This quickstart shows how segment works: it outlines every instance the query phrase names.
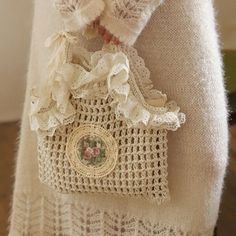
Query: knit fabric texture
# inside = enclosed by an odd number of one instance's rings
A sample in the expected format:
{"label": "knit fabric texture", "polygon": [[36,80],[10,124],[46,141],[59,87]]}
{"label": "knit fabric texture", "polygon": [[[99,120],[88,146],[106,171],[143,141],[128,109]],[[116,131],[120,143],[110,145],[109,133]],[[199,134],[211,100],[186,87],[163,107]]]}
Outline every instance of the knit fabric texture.
{"label": "knit fabric texture", "polygon": [[[216,223],[228,154],[227,114],[222,72],[222,65],[215,26],[214,13],[211,0],[199,1],[194,0],[166,1],[159,7],[136,42],[135,46],[151,72],[151,79],[158,90],[163,91],[172,100],[177,101],[182,110],[186,114],[187,122],[179,131],[168,133],[168,178],[171,200],[161,205],[156,205],[143,199],[135,198],[124,198],[93,193],[69,194],[60,194],[41,184],[38,178],[37,141],[35,133],[31,132],[28,117],[30,105],[30,88],[45,78],[46,72],[41,68],[45,68],[50,56],[47,49],[44,49],[44,40],[52,33],[61,29],[63,24],[60,17],[53,9],[50,2],[46,0],[36,0],[27,88],[16,169],[16,174],[10,230],[10,235],[102,235],[118,235],[122,236],[153,235],[198,235],[211,236]],[[97,40],[88,41],[81,37],[80,42],[81,46],[95,50],[101,48],[101,42]]]}
{"label": "knit fabric texture", "polygon": [[15,226],[14,230],[12,231],[12,235],[84,235],[95,236],[99,235],[103,236],[107,235],[111,236],[115,235],[120,236],[148,236],[152,235],[171,236],[180,236],[197,235],[199,236],[212,235],[212,230],[196,233],[190,231],[188,232],[178,227],[162,224],[157,222],[153,223],[153,222],[130,215],[126,212],[122,213],[117,210],[105,210],[97,209],[79,202],[67,199],[65,200],[55,196],[54,197],[46,196],[40,196],[40,200],[35,196],[30,198],[28,194],[20,194],[16,207],[18,215],[16,215],[11,219]]}
{"label": "knit fabric texture", "polygon": [[105,5],[103,1],[104,0],[52,0],[56,9],[59,11],[62,16],[63,17],[65,26],[68,31],[82,30],[88,26],[93,21],[98,17],[99,17],[104,9]]}
{"label": "knit fabric texture", "polygon": [[86,26],[87,26],[98,17],[100,18],[100,24],[106,27],[107,30],[115,36],[122,42],[128,45],[133,45],[139,35],[143,29],[150,18],[153,12],[162,2],[162,0],[53,0],[56,8],[61,14],[63,18],[65,25],[66,29],[70,31],[80,31],[85,30]]}

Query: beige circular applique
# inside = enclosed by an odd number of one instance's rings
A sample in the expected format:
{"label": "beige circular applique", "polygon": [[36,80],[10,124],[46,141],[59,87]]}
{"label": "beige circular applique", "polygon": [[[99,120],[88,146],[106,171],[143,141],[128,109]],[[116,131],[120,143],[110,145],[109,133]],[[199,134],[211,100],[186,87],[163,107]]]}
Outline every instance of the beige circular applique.
{"label": "beige circular applique", "polygon": [[93,125],[82,125],[77,128],[70,134],[66,148],[66,154],[71,164],[76,171],[82,175],[87,177],[100,178],[105,176],[109,174],[115,167],[117,161],[118,155],[118,147],[116,141],[110,133],[105,129],[101,127]]}

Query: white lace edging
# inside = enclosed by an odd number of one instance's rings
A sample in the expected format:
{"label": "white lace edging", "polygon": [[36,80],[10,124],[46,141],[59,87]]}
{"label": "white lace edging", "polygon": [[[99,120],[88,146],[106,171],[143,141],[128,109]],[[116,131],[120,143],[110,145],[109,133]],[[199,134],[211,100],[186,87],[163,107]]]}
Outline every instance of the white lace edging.
{"label": "white lace edging", "polygon": [[48,65],[48,77],[47,81],[38,88],[33,88],[30,92],[31,101],[31,105],[29,114],[31,129],[43,134],[52,136],[57,128],[63,124],[65,125],[73,122],[75,117],[76,112],[69,100],[70,94],[67,88],[67,80],[63,81],[62,78],[57,77],[57,71],[61,66],[61,65],[65,64],[68,57],[69,56],[64,53],[68,51],[70,44],[74,44],[77,42],[77,38],[72,35],[65,32],[61,32],[59,33],[53,34],[50,38],[46,40],[45,45],[47,47],[54,47],[53,50],[51,59]]}
{"label": "white lace edging", "polygon": [[161,236],[209,236],[213,235],[213,227],[207,230],[197,232],[195,231],[187,230],[182,227],[175,226],[171,224],[164,224],[160,222],[155,222],[154,218],[151,223],[148,219],[140,218],[138,215],[134,216],[128,213],[123,213],[116,210],[107,210],[93,207],[91,206],[69,198],[65,199],[51,195],[30,196],[30,194],[16,193],[14,197],[13,211],[11,217],[10,236],[23,235],[73,235],[101,236],[108,235],[131,236]]}
{"label": "white lace edging", "polygon": [[[130,67],[129,59],[122,50],[122,48],[104,48],[103,50],[93,53],[88,52],[83,49],[80,50],[84,56],[80,58],[80,64],[72,64],[68,59],[70,56],[68,45],[73,42],[73,37],[67,33],[61,33],[53,36],[48,44],[55,47],[52,59],[49,64],[49,78],[39,91],[33,90],[31,94],[31,108],[30,117],[32,130],[49,135],[53,135],[56,129],[63,125],[73,122],[76,112],[70,101],[70,96],[77,98],[91,99],[102,98],[107,99],[110,95],[113,100],[111,105],[116,113],[117,119],[124,119],[129,127],[140,125],[157,127],[170,130],[176,130],[185,120],[184,114],[179,112],[179,108],[174,102],[166,103],[167,97],[159,91],[153,89],[148,79],[144,79],[144,86],[140,78],[137,86],[135,75]],[[138,86],[144,87],[145,94],[151,94],[149,98],[145,98]],[[136,73],[140,69],[145,72],[146,68],[143,63]],[[140,62],[137,52],[130,56],[130,59],[135,56]]]}
{"label": "white lace edging", "polygon": [[84,1],[78,0],[55,0],[54,3],[55,8],[60,12],[64,21],[66,30],[71,31],[77,31],[82,30],[88,25],[92,23],[96,18],[100,16],[104,9],[105,5],[103,1],[104,0],[88,0]]}

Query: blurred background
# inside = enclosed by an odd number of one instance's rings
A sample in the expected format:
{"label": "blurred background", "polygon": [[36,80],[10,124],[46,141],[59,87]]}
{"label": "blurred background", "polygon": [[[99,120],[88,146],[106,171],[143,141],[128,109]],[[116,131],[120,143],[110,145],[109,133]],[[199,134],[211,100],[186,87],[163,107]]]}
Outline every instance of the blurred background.
{"label": "blurred background", "polygon": [[[0,54],[4,60],[1,60],[0,67],[0,105],[0,199],[0,236],[7,236],[7,222],[9,214],[11,194],[12,195],[14,166],[17,147],[17,140],[19,129],[20,119],[23,107],[26,75],[29,56],[32,14],[32,0],[0,0],[0,33],[1,37]],[[225,81],[231,112],[231,117],[229,121],[231,138],[230,145],[230,159],[226,177],[226,181],[217,228],[217,236],[232,236],[236,235],[236,0],[215,0],[216,13],[219,25],[217,26],[220,34],[222,53],[225,66]]]}
{"label": "blurred background", "polygon": [[32,0],[0,0],[1,7],[0,8],[0,32],[1,38],[0,51],[0,55],[4,56],[4,60],[1,59],[0,68],[0,84],[4,86],[0,86],[0,122],[6,122],[18,120],[20,118],[22,110],[22,106],[24,95],[27,66],[30,42],[30,38],[32,11]]}

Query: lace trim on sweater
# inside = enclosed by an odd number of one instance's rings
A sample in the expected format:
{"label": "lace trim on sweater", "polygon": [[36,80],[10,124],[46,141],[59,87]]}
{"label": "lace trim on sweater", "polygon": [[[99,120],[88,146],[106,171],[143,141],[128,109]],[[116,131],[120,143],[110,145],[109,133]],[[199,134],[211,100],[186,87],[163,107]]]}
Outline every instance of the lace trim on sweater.
{"label": "lace trim on sweater", "polygon": [[94,208],[74,201],[63,199],[65,200],[52,196],[48,196],[32,197],[28,194],[15,194],[14,205],[11,222],[10,235],[14,236],[21,235],[65,235],[70,236],[75,235],[98,236],[110,235],[125,236],[177,236],[208,236],[213,235],[213,229],[210,229],[204,232],[193,232],[187,231],[172,225],[166,225],[158,222],[153,223],[148,220],[142,219],[137,216],[133,216],[126,213],[122,213],[114,210],[105,211],[98,208]]}
{"label": "lace trim on sweater", "polygon": [[[76,112],[71,103],[70,98],[71,94],[75,98],[106,98],[110,95],[113,99],[112,106],[117,116],[117,119],[125,119],[128,125],[133,127],[138,125],[153,126],[170,130],[176,130],[185,120],[184,114],[179,112],[179,108],[174,102],[166,103],[166,96],[159,91],[153,89],[147,76],[149,74],[143,62],[138,56],[136,52],[129,55],[131,59],[141,62],[134,74],[130,68],[129,58],[122,52],[122,48],[116,48],[106,49],[93,53],[88,52],[81,48],[79,51],[83,56],[79,58],[80,64],[72,64],[72,56],[69,52],[69,45],[77,40],[71,35],[67,33],[54,34],[46,44],[54,48],[52,59],[49,64],[49,77],[45,84],[38,90],[32,90],[31,97],[32,101],[30,114],[31,128],[39,133],[52,136],[57,128],[73,122]],[[146,97],[149,93],[149,98],[145,98],[136,83],[135,73],[137,74],[141,69],[144,73],[140,75],[138,81]],[[125,53],[129,54],[128,49]],[[132,66],[136,66],[134,62]]]}

